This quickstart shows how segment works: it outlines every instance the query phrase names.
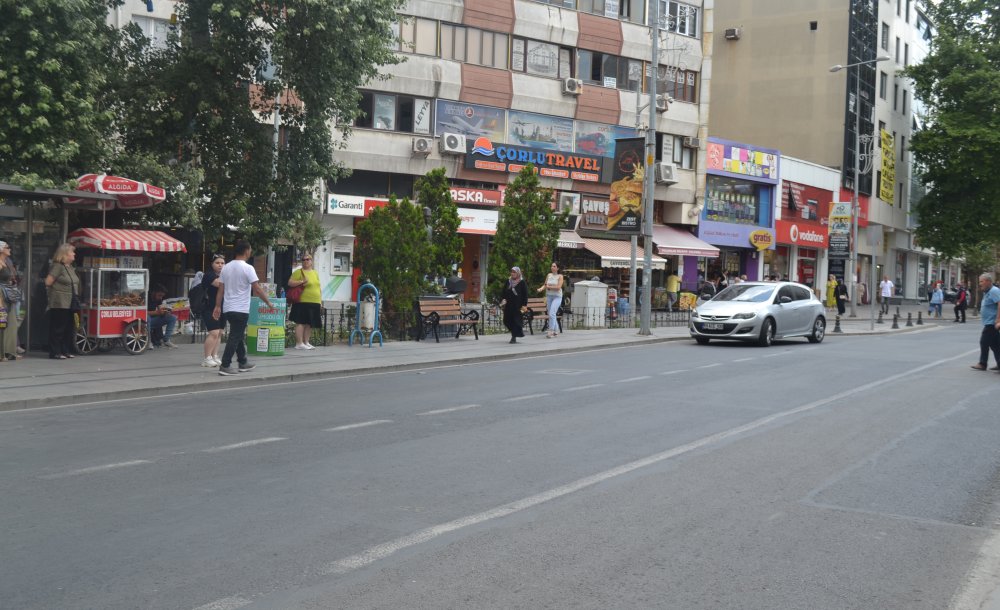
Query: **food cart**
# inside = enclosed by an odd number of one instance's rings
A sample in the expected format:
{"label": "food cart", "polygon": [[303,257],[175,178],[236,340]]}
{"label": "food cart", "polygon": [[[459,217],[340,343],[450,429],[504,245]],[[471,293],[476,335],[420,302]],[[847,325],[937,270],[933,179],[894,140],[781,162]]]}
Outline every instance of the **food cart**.
{"label": "food cart", "polygon": [[91,249],[96,255],[83,257],[83,267],[80,271],[81,281],[81,308],[76,338],[77,349],[85,355],[95,351],[108,351],[119,343],[131,354],[136,355],[145,351],[149,343],[148,312],[149,270],[142,267],[142,257],[132,253],[186,251],[184,243],[163,232],[119,229],[94,229],[84,228],[68,234],[68,242],[79,249]]}

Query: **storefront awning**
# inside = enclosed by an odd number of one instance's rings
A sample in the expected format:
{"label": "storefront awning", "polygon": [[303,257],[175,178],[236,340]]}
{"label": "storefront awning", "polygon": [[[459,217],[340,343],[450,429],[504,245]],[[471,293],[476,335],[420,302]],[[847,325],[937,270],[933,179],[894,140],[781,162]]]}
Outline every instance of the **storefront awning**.
{"label": "storefront awning", "polygon": [[152,252],[186,252],[186,248],[183,242],[165,233],[157,231],[114,229],[83,228],[72,232],[67,237],[68,242],[78,248],[87,248],[129,251]]}
{"label": "storefront awning", "polygon": [[562,230],[561,229],[557,244],[557,248],[572,249],[584,249],[584,244],[583,239],[574,231]]}
{"label": "storefront awning", "polygon": [[[630,241],[609,240],[594,238],[580,238],[584,244],[584,248],[601,257],[601,268],[629,268],[631,259]],[[652,269],[661,270],[665,268],[666,260],[653,254],[652,259]],[[637,255],[637,267],[642,269],[644,260],[643,250],[638,250]]]}
{"label": "storefront awning", "polygon": [[685,231],[666,225],[653,225],[653,241],[656,247],[656,253],[662,255],[678,255],[714,258],[719,257],[719,248],[712,245]]}

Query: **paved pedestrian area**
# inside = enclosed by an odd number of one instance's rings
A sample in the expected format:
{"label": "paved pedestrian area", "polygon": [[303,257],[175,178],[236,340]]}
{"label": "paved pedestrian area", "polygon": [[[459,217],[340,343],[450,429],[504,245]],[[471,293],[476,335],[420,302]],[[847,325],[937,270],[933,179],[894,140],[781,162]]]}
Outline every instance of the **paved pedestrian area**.
{"label": "paved pedestrian area", "polygon": [[[540,332],[509,345],[509,335],[486,335],[477,340],[470,336],[442,338],[440,343],[429,341],[386,342],[383,347],[341,343],[308,351],[289,350],[281,357],[250,357],[257,365],[254,371],[230,377],[219,376],[216,368],[201,368],[202,345],[187,343],[185,337],[178,338],[178,349],[157,349],[133,357],[119,347],[108,353],[97,353],[68,360],[49,360],[43,352],[32,352],[20,361],[0,363],[0,411],[148,396],[170,396],[196,390],[293,382],[297,380],[461,364],[590,349],[619,348],[665,341],[691,341],[686,327],[653,328],[650,336],[641,336],[636,329],[604,329],[568,331],[552,340]],[[916,331],[930,325],[907,327],[902,319],[898,330],[891,329],[891,318],[879,325],[866,318],[843,319],[841,336],[833,333],[834,324],[831,317],[826,341],[842,340],[855,335]],[[952,323],[949,318],[936,323]],[[970,318],[970,325],[979,322]]]}

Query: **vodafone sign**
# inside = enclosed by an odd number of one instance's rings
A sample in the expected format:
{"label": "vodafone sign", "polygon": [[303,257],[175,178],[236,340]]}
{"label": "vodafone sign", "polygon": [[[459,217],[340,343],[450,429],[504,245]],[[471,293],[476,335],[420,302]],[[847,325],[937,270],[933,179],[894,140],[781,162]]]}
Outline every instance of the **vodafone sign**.
{"label": "vodafone sign", "polygon": [[776,224],[777,240],[779,244],[794,245],[816,248],[826,248],[828,244],[828,235],[825,227],[817,223],[792,222],[778,219]]}

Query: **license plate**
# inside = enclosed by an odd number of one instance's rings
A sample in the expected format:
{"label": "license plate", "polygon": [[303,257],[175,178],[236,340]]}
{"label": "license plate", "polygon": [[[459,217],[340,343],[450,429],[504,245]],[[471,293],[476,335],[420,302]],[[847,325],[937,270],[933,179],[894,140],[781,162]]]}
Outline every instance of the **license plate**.
{"label": "license plate", "polygon": [[722,330],[724,325],[720,323],[703,323],[703,330]]}

